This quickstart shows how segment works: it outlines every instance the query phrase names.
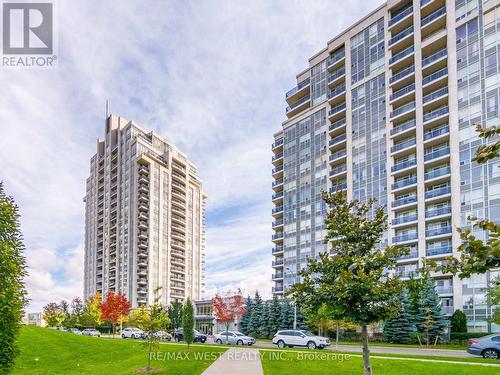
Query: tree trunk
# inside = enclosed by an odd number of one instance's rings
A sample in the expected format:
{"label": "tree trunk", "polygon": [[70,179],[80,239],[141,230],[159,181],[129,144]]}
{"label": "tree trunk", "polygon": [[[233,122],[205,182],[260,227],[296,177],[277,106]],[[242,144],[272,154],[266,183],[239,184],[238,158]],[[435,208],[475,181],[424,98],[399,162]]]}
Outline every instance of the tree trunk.
{"label": "tree trunk", "polygon": [[362,335],[363,353],[364,371],[364,375],[372,375],[369,353],[368,340],[368,336],[367,325],[362,325]]}
{"label": "tree trunk", "polygon": [[226,322],[226,346],[228,343],[228,336],[229,322]]}
{"label": "tree trunk", "polygon": [[147,369],[150,370],[151,368],[151,357],[152,341],[152,335],[151,333],[149,339],[149,343],[148,360],[148,364]]}
{"label": "tree trunk", "polygon": [[336,351],[340,350],[339,349],[339,323],[337,320],[336,325]]}

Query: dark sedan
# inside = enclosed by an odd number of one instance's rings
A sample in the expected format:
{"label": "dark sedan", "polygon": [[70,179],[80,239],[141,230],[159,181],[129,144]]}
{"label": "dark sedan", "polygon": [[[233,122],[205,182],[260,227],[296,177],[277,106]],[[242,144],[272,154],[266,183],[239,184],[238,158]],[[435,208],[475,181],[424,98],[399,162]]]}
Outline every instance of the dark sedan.
{"label": "dark sedan", "polygon": [[[194,341],[192,342],[196,342],[205,343],[207,339],[207,336],[201,333],[196,330],[194,330]],[[181,327],[174,332],[174,339],[178,342],[183,341],[183,330]]]}

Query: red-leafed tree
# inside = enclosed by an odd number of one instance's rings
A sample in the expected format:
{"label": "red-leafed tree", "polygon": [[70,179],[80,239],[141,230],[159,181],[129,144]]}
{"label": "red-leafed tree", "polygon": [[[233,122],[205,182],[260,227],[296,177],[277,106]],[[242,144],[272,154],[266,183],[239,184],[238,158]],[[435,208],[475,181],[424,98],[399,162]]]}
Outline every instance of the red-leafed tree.
{"label": "red-leafed tree", "polygon": [[101,305],[101,316],[103,320],[111,321],[113,328],[113,336],[115,335],[116,323],[122,323],[125,318],[127,317],[130,312],[131,308],[131,304],[124,295],[120,293],[108,292],[106,298]]}
{"label": "red-leafed tree", "polygon": [[245,301],[240,291],[234,294],[229,291],[223,296],[216,294],[212,300],[213,312],[215,316],[217,321],[225,324],[226,328],[226,343],[228,343],[228,336],[229,324],[234,321],[238,321],[246,312]]}

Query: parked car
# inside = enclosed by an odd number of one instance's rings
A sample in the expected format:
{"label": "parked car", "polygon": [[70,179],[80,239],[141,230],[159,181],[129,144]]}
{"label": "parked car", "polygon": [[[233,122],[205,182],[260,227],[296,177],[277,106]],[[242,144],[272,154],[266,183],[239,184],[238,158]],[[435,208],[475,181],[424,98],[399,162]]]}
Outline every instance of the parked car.
{"label": "parked car", "polygon": [[[158,331],[154,333],[153,332],[153,337],[157,338],[162,341],[171,341],[172,339],[172,335],[165,331]],[[144,336],[147,338],[150,336],[148,335]]]}
{"label": "parked car", "polygon": [[101,335],[99,331],[95,329],[85,329],[82,331],[82,335],[89,336],[100,337]]}
{"label": "parked car", "polygon": [[[194,338],[193,342],[196,342],[205,343],[207,339],[207,336],[201,333],[196,330],[194,330]],[[183,339],[183,328],[178,328],[180,329],[175,330],[174,335],[174,339],[178,342],[182,341]]]}
{"label": "parked car", "polygon": [[255,340],[253,337],[247,336],[240,332],[236,331],[225,331],[214,335],[214,342],[218,344],[229,343],[227,344],[246,345],[252,346],[251,345],[255,344]]}
{"label": "parked car", "polygon": [[57,330],[60,331],[65,332],[69,331],[67,328],[63,327],[58,327]]}
{"label": "parked car", "polygon": [[496,333],[478,338],[468,340],[468,344],[467,351],[470,354],[482,356],[489,359],[500,359],[500,334]]}
{"label": "parked car", "polygon": [[75,334],[82,335],[82,331],[79,331],[81,330],[74,328],[72,328],[68,330],[70,332]]}
{"label": "parked car", "polygon": [[132,327],[128,327],[123,329],[121,334],[122,338],[128,338],[137,339],[144,338],[145,336],[144,332],[141,329]]}
{"label": "parked car", "polygon": [[317,348],[322,349],[330,345],[330,341],[328,338],[317,336],[310,332],[305,330],[280,330],[274,335],[271,342],[281,348],[284,348],[285,346],[292,347],[297,346],[306,347],[310,349],[315,349]]}

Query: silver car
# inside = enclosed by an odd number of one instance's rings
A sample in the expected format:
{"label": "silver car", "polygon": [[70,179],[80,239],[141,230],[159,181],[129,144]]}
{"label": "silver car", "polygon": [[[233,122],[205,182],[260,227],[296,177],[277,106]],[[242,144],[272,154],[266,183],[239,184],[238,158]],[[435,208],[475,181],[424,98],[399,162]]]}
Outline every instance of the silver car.
{"label": "silver car", "polygon": [[467,352],[470,354],[483,356],[484,358],[493,359],[500,359],[500,334],[496,333],[478,338],[468,340],[468,345]]}
{"label": "silver car", "polygon": [[213,339],[215,343],[219,344],[223,344],[223,343],[227,344],[246,345],[250,346],[256,343],[254,337],[247,336],[240,332],[236,331],[225,331],[214,335]]}
{"label": "silver car", "polygon": [[100,332],[98,330],[94,329],[85,329],[82,331],[82,335],[87,336],[100,337]]}

